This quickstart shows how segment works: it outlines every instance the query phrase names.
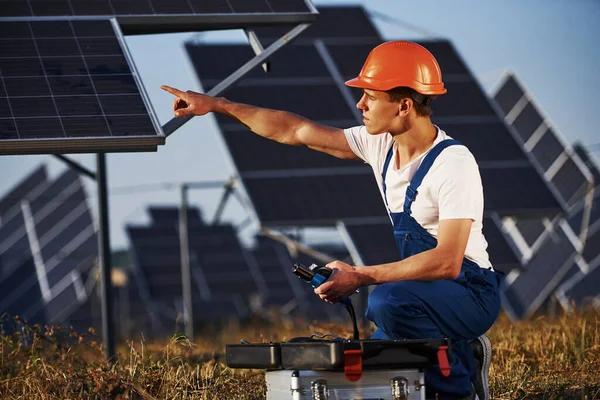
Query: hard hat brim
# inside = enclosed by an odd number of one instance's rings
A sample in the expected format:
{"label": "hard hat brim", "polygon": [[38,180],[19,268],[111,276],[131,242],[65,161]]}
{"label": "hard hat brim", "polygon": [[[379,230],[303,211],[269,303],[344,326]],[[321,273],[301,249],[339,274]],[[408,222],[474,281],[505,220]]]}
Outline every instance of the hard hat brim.
{"label": "hard hat brim", "polygon": [[395,80],[390,80],[382,82],[368,77],[359,76],[345,82],[346,86],[358,88],[382,91],[386,91],[402,86],[411,88],[424,95],[441,95],[446,93],[448,91],[443,86],[443,84],[435,85],[439,87],[433,89],[424,87],[419,83],[414,81],[406,82]]}

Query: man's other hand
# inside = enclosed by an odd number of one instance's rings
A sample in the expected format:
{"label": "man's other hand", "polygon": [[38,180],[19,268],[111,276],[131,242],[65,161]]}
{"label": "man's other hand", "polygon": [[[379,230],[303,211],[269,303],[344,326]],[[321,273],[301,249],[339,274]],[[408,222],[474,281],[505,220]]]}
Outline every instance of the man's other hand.
{"label": "man's other hand", "polygon": [[357,288],[361,286],[360,277],[355,271],[354,267],[340,261],[334,261],[326,265],[326,267],[331,269],[332,273],[328,280],[315,289],[315,293],[321,297],[325,302],[336,303],[342,301],[354,293]]}

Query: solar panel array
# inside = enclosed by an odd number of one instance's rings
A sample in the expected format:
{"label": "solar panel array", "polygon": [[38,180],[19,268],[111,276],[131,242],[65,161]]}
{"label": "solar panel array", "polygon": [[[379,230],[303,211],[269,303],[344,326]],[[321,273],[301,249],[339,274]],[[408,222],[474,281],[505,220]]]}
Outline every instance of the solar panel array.
{"label": "solar panel array", "polygon": [[[571,148],[559,135],[547,117],[543,116],[531,95],[527,92],[514,74],[506,74],[494,97],[495,101],[504,114],[504,118],[517,135],[525,150],[544,173],[544,177],[567,211],[566,217],[527,219],[513,219],[511,234],[521,240],[520,251],[523,258],[532,258],[524,265],[526,271],[511,279],[512,283],[505,289],[507,308],[514,310],[513,318],[523,318],[532,314],[544,305],[556,291],[563,306],[568,307],[571,300],[580,299],[579,293],[571,290],[575,282],[582,279],[590,269],[588,263],[591,258],[590,252],[597,252],[589,247],[593,241],[594,230],[590,229],[587,235],[588,242],[583,250],[583,259],[576,256],[581,250],[582,244],[580,238],[586,238],[584,215],[587,207],[584,196],[594,186],[594,175],[598,175],[597,169],[587,157],[584,148]],[[600,217],[596,203],[592,208],[589,224],[591,229]],[[558,251],[563,251],[562,255],[555,254]]]}
{"label": "solar panel array", "polygon": [[36,20],[0,21],[0,154],[19,154],[112,151],[153,151],[165,140],[147,99],[144,95],[140,80],[127,56],[125,43],[113,21],[106,19],[67,19],[57,20]]}
{"label": "solar panel array", "polygon": [[[192,293],[194,317],[200,320],[224,319],[230,317],[241,317],[248,314],[248,297],[259,291],[260,277],[248,267],[245,252],[239,242],[234,229],[231,225],[208,226],[201,219],[198,210],[191,209],[188,215],[190,259],[192,279]],[[128,226],[127,231],[131,244],[131,250],[136,270],[137,285],[148,303],[149,311],[157,313],[158,323],[153,327],[158,330],[172,328],[174,321],[183,314],[178,209],[174,208],[151,208],[149,213],[154,218],[150,226]]]}
{"label": "solar panel array", "polygon": [[27,177],[0,201],[0,294],[0,311],[20,316],[32,322],[63,323],[88,297],[84,289],[82,276],[86,274],[92,266],[97,255],[97,240],[90,211],[81,181],[77,173],[68,169],[54,181],[48,180],[45,170],[42,166]]}
{"label": "solar panel array", "polygon": [[[557,296],[564,308],[569,309],[574,306],[580,308],[591,306],[600,307],[599,298],[600,300],[600,172],[597,166],[593,161],[584,147],[576,144],[574,148],[594,177],[597,184],[590,212],[590,221],[584,250],[582,254],[582,258],[578,263],[578,268],[574,268],[574,273],[563,281],[557,291]],[[584,204],[580,203],[571,213],[567,221],[574,229],[580,227],[585,209]]]}

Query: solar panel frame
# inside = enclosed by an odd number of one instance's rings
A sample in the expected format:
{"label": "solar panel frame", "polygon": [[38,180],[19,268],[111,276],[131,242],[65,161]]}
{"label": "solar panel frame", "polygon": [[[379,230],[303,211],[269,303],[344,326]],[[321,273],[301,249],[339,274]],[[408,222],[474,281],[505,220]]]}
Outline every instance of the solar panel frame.
{"label": "solar panel frame", "polygon": [[[97,16],[102,17],[116,17],[124,33],[128,35],[183,32],[220,29],[235,29],[279,25],[310,23],[316,20],[318,13],[309,0],[274,0],[251,3],[264,6],[260,9],[248,7],[249,2],[237,0],[220,1],[190,0],[184,3],[180,0],[122,1],[112,2],[108,0],[100,0],[95,2],[71,0],[48,2],[48,0],[2,0],[5,5],[0,11],[0,19],[15,18],[43,18]],[[176,1],[184,6],[177,9],[173,8]],[[11,4],[14,8],[5,6]],[[48,5],[55,5],[54,9]]]}
{"label": "solar panel frame", "polygon": [[[165,143],[165,136],[146,93],[115,18],[78,17],[48,19],[23,19],[5,18],[0,20],[0,27],[5,23],[3,31],[8,31],[7,24],[14,28],[27,25],[29,33],[23,28],[14,30],[12,38],[0,40],[6,45],[16,40],[23,42],[18,46],[4,49],[15,52],[12,57],[33,57],[42,63],[49,59],[60,60],[67,54],[73,58],[81,58],[86,71],[79,77],[52,74],[57,72],[55,67],[37,67],[38,78],[30,77],[26,80],[20,79],[21,73],[15,67],[9,71],[18,75],[8,76],[0,68],[1,94],[9,107],[0,105],[3,112],[9,112],[8,116],[0,115],[3,126],[0,136],[0,155],[19,154],[32,154],[139,151],[156,151],[157,146]],[[91,71],[85,60],[96,57],[106,57],[102,52],[107,50],[89,43],[84,47],[80,40],[89,40],[92,32],[86,32],[85,24],[96,27],[104,23],[102,34],[112,31],[110,38],[118,43],[119,55],[129,67],[126,75],[106,74],[107,69]],[[101,106],[108,104],[105,100],[118,88],[124,87],[123,83],[113,80],[117,77],[129,76],[130,93],[139,95],[140,102],[128,104],[144,114],[130,114],[129,121],[123,118],[123,111],[108,115]],[[63,26],[67,24],[71,27],[71,39],[51,39],[53,29],[35,28],[46,25]],[[95,96],[97,103],[76,101],[74,96]],[[50,40],[49,55],[44,57],[42,50]],[[24,48],[22,43],[32,43],[32,51]],[[30,79],[38,79],[41,85],[30,85]],[[100,51],[99,55],[88,53],[88,48]],[[68,40],[72,40],[67,48],[59,44]],[[37,43],[46,43],[40,49]],[[35,29],[42,36],[35,36]],[[65,29],[56,29],[58,34]],[[95,114],[80,114],[88,111]],[[7,59],[1,58],[0,65]],[[22,90],[27,96],[20,96]],[[35,109],[36,115],[30,113]]]}

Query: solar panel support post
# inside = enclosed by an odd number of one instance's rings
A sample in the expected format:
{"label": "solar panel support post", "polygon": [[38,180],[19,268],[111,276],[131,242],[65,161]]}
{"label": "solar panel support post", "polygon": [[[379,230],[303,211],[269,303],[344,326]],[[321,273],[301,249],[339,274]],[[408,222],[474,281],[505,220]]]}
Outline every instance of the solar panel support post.
{"label": "solar panel support post", "polygon": [[[249,43],[256,55],[260,55],[264,50],[264,49],[254,30],[246,29],[244,31],[248,39]],[[270,64],[271,63],[267,62],[262,63],[262,67],[266,74],[270,69]]]}
{"label": "solar panel support post", "polygon": [[188,185],[182,183],[181,188],[181,201],[179,215],[179,226],[180,248],[182,287],[183,306],[185,334],[189,340],[193,341],[194,337],[191,280],[191,270],[190,266],[188,216],[187,218],[188,202],[187,198],[188,190]]}
{"label": "solar panel support post", "polygon": [[235,182],[232,178],[225,186],[225,190],[220,200],[219,204],[212,222],[212,225],[217,225],[220,221],[221,216],[229,198],[233,194]]}
{"label": "solar panel support post", "polygon": [[[210,96],[219,96],[223,94],[251,71],[251,70],[267,61],[274,53],[293,40],[311,25],[309,24],[299,24],[273,43],[226,78],[206,93]],[[174,118],[167,122],[162,128],[166,138],[194,117],[189,115],[181,118]]]}
{"label": "solar panel support post", "polygon": [[54,157],[60,160],[66,164],[71,168],[84,175],[94,180],[96,180],[96,174],[75,161],[74,161],[67,157],[61,154],[54,154]]}
{"label": "solar panel support post", "polygon": [[108,216],[109,214],[108,203],[106,161],[106,155],[103,153],[97,153],[97,169],[96,178],[98,194],[99,219],[98,232],[99,244],[98,248],[99,252],[99,261],[101,284],[101,305],[102,327],[103,343],[105,358],[110,362],[115,360],[114,335],[113,304],[112,299],[111,262],[109,224]]}

